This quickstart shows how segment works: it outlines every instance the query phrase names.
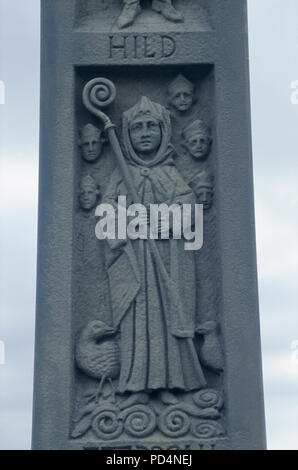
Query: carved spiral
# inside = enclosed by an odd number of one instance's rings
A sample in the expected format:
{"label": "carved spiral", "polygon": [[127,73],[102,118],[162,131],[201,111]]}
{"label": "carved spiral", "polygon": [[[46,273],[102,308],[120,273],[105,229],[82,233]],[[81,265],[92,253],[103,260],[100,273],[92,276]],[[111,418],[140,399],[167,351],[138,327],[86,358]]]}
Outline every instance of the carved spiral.
{"label": "carved spiral", "polygon": [[141,405],[137,405],[125,411],[123,415],[124,421],[124,426],[126,433],[134,437],[145,437],[151,434],[156,428],[156,418],[155,414],[152,409],[147,406]]}
{"label": "carved spiral", "polygon": [[201,439],[205,439],[217,437],[222,436],[225,434],[224,429],[220,423],[212,421],[205,421],[201,420],[196,422],[192,424],[191,433],[197,438]]}
{"label": "carved spiral", "polygon": [[159,428],[163,434],[169,437],[179,437],[185,435],[189,431],[190,425],[190,419],[188,416],[183,410],[176,407],[170,407],[165,410],[159,417]]}
{"label": "carved spiral", "polygon": [[106,409],[100,411],[94,418],[92,424],[92,428],[97,437],[104,440],[111,440],[116,438],[120,436],[123,431],[123,425],[121,421],[118,417],[116,411],[111,409]]}
{"label": "carved spiral", "polygon": [[110,120],[101,110],[113,103],[116,97],[116,89],[114,84],[110,80],[103,78],[95,78],[87,83],[83,91],[83,102],[86,108],[104,122],[105,126],[112,123]]}
{"label": "carved spiral", "polygon": [[201,408],[205,409],[206,408],[215,407],[219,409],[222,407],[222,398],[220,393],[215,390],[211,389],[205,389],[207,390],[202,390],[196,393],[193,397],[193,399],[196,405]]}

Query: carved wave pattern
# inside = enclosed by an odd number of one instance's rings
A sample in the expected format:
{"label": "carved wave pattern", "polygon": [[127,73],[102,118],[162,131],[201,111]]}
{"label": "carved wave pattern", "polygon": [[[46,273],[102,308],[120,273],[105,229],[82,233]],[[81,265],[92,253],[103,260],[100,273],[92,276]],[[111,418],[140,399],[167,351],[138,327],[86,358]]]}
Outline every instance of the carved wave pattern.
{"label": "carved wave pattern", "polygon": [[165,407],[162,411],[157,410],[154,404],[144,405],[134,405],[122,411],[116,404],[99,404],[95,402],[89,403],[81,409],[75,424],[71,437],[75,439],[83,437],[87,432],[91,431],[96,438],[105,441],[110,441],[116,439],[125,434],[129,437],[140,438],[145,438],[158,431],[166,437],[175,438],[183,437],[187,435],[192,436],[198,439],[208,439],[224,437],[226,433],[223,425],[220,421],[222,417],[220,411],[223,406],[223,400],[221,394],[214,390],[204,390],[196,393],[193,397],[193,403],[181,403]]}

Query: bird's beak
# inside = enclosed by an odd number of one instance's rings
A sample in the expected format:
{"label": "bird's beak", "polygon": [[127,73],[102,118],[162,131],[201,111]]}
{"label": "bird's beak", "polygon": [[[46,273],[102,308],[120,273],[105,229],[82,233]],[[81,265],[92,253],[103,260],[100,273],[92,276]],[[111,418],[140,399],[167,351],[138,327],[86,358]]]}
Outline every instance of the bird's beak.
{"label": "bird's beak", "polygon": [[106,330],[106,334],[108,335],[112,335],[116,334],[117,330],[116,328],[109,328]]}

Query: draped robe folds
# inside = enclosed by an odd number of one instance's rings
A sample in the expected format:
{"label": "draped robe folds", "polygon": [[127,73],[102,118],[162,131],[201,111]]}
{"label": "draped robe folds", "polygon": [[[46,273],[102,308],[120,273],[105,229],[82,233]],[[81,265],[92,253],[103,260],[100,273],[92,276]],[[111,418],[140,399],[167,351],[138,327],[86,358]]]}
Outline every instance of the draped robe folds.
{"label": "draped robe folds", "polygon": [[[118,390],[121,393],[127,392],[152,391],[160,389],[189,391],[202,388],[206,385],[205,379],[193,341],[195,333],[196,317],[196,276],[194,252],[184,250],[185,239],[175,240],[171,238],[167,240],[154,240],[170,281],[170,285],[153,253],[148,240],[107,240],[106,260],[109,277],[114,325],[120,328],[121,369]],[[195,195],[178,172],[171,157],[173,150],[169,144],[170,132],[163,127],[163,141],[155,159],[149,163],[143,162],[134,152],[129,141],[128,126],[124,118],[124,142],[126,148],[127,164],[141,203],[148,208],[152,204],[195,204]],[[119,169],[115,169],[108,186],[103,201],[117,207],[119,196],[127,195],[127,206],[131,203],[128,190]]]}

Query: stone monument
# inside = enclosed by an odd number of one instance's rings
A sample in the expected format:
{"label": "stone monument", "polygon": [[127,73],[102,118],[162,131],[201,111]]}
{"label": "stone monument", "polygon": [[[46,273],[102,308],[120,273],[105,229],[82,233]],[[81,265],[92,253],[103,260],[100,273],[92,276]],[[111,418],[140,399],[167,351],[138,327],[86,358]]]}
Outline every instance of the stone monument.
{"label": "stone monument", "polygon": [[[243,0],[42,0],[42,67],[39,235],[33,449],[106,449],[147,450],[265,449],[265,436],[258,309],[250,132],[246,4]],[[186,248],[187,234],[192,234],[197,215],[201,213],[203,242],[197,249]],[[186,231],[178,238],[174,215],[182,212]],[[151,212],[153,206],[161,209],[155,232]],[[103,222],[118,231],[115,237],[106,236]],[[160,207],[171,207],[173,217],[166,218]],[[183,215],[188,207],[189,218]]]}

